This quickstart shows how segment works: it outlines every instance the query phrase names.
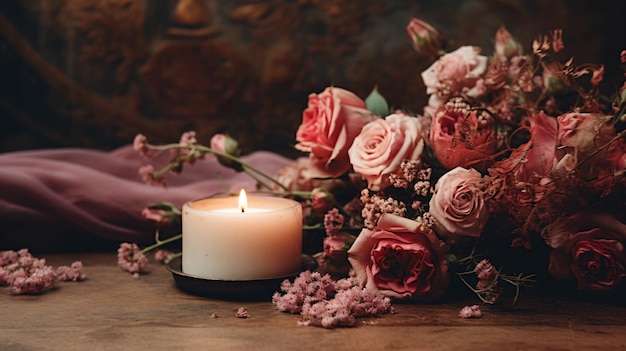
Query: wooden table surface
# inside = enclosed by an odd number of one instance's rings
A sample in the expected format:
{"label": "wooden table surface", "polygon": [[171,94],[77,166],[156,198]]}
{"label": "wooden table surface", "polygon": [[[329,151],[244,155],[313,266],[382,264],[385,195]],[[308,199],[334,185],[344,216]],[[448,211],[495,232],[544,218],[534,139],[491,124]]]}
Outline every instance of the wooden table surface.
{"label": "wooden table surface", "polygon": [[[179,290],[170,274],[162,264],[150,263],[150,273],[136,280],[116,266],[116,252],[70,254],[36,255],[45,258],[50,266],[67,265],[76,260],[83,262],[87,280],[80,282],[62,282],[56,290],[35,296],[11,295],[8,287],[0,287],[0,350],[273,350],[597,350],[626,350],[626,307],[620,304],[574,300],[554,296],[537,299],[526,298],[514,307],[482,305],[483,317],[476,319],[458,318],[458,309],[477,300],[452,300],[432,305],[396,304],[397,314],[365,320],[355,328],[328,329],[298,326],[299,316],[277,311],[271,301],[251,302],[226,301],[194,296]],[[250,318],[236,318],[236,312],[241,306],[248,311]]]}

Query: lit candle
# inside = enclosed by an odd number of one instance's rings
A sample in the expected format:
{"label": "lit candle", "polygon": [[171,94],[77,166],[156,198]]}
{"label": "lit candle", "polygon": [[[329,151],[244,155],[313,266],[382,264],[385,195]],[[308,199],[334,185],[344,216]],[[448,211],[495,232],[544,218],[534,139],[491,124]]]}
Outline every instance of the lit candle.
{"label": "lit candle", "polygon": [[302,267],[302,208],[300,203],[288,199],[272,197],[252,197],[248,199],[243,189],[239,197],[223,197],[209,198],[188,202],[183,206],[182,219],[182,269],[184,273],[203,278],[217,280],[250,280],[282,277],[298,273]]}

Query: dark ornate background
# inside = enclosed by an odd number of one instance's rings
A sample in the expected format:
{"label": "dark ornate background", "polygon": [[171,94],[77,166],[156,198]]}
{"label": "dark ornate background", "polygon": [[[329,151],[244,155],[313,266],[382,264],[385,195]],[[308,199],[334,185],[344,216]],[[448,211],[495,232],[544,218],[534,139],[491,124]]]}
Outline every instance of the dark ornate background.
{"label": "dark ornate background", "polygon": [[420,110],[425,101],[420,73],[430,62],[413,51],[404,28],[412,16],[419,17],[436,26],[450,39],[449,48],[472,44],[482,46],[486,55],[490,54],[494,32],[502,23],[528,48],[536,35],[558,27],[563,28],[567,55],[575,56],[576,62],[603,62],[607,67],[605,88],[612,89],[621,83],[618,55],[626,45],[624,22],[626,1],[553,0],[424,0],[420,1],[304,0],[5,0],[0,2],[0,151],[71,146],[108,149],[131,142],[134,135],[140,131],[156,142],[174,142],[184,130],[195,129],[204,143],[216,132],[228,132],[241,142],[244,152],[263,148],[293,156],[294,136],[309,94],[333,85],[347,88],[365,97],[375,85],[393,106]]}

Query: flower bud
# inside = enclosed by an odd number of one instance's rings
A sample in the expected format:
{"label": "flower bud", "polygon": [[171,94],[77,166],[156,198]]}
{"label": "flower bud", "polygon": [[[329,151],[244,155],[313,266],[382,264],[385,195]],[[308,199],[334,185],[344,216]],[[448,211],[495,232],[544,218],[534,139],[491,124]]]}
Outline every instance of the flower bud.
{"label": "flower bud", "polygon": [[142,210],[142,216],[146,219],[151,220],[160,224],[169,224],[178,221],[180,218],[181,213],[179,209],[174,205],[168,202],[157,202],[147,207]]}
{"label": "flower bud", "polygon": [[429,24],[421,20],[414,18],[412,18],[406,28],[414,48],[419,52],[430,56],[434,58],[438,57],[441,50],[443,42],[441,36],[436,29],[435,29]]}
{"label": "flower bud", "polygon": [[[241,153],[237,141],[229,136],[224,134],[216,134],[211,138],[210,145],[211,149],[234,157],[239,158]],[[231,159],[218,155],[217,158],[219,163],[225,166],[233,169],[239,172],[243,170],[243,169],[240,163],[236,162]]]}
{"label": "flower bud", "polygon": [[312,206],[316,215],[320,217],[323,217],[325,213],[332,209],[335,205],[336,202],[334,196],[330,193],[326,191],[319,188],[317,188],[312,191]]}
{"label": "flower bud", "polygon": [[211,139],[210,143],[210,147],[215,150],[224,153],[228,154],[232,156],[239,157],[240,155],[240,151],[238,147],[238,142],[234,139],[227,135],[223,134],[215,134]]}
{"label": "flower bud", "polygon": [[356,239],[356,236],[346,233],[340,233],[333,236],[328,236],[324,238],[323,243],[324,253],[325,257],[331,260],[346,260],[348,256],[347,252]]}

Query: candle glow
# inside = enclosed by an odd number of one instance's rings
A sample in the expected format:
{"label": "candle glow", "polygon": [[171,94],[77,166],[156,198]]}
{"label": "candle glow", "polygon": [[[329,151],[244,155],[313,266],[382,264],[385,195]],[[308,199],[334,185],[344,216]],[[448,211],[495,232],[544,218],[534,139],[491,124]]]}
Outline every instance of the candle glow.
{"label": "candle glow", "polygon": [[245,192],[242,188],[239,195],[239,199],[238,204],[241,211],[243,213],[245,212],[248,206],[247,203],[247,197]]}

